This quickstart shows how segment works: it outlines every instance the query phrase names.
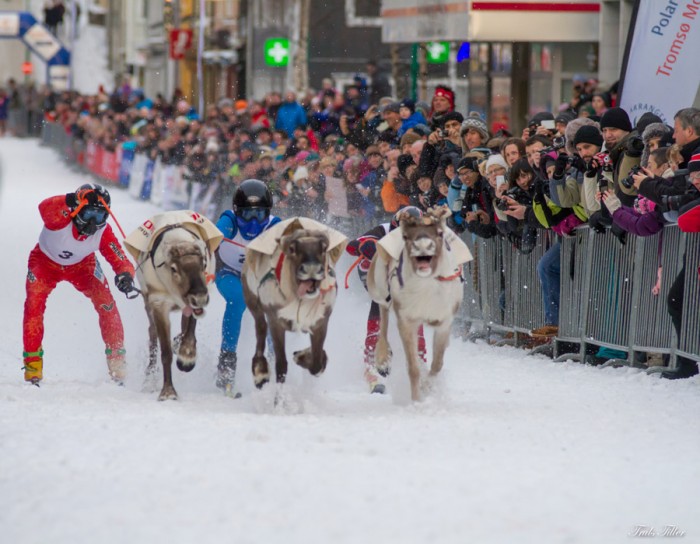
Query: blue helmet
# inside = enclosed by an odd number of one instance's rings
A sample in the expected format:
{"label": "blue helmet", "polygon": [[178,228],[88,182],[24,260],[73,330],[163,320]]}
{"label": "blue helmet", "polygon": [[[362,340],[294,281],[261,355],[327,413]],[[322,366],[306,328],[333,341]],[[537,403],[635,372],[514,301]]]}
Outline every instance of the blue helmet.
{"label": "blue helmet", "polygon": [[236,216],[237,225],[241,233],[244,238],[250,240],[256,237],[262,232],[269,221],[270,212],[272,205],[272,195],[269,189],[265,183],[256,179],[247,179],[240,184],[233,197],[233,210]]}

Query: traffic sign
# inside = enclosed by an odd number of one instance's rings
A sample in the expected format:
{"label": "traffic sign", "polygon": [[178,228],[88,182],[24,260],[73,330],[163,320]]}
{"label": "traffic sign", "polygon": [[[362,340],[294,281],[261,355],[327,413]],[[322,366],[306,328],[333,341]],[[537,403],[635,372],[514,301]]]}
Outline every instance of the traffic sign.
{"label": "traffic sign", "polygon": [[23,62],[22,65],[21,69],[23,74],[28,75],[32,74],[33,70],[33,66],[31,62]]}
{"label": "traffic sign", "polygon": [[286,38],[270,38],[264,41],[264,54],[265,64],[276,67],[287,66],[289,62],[289,40]]}
{"label": "traffic sign", "polygon": [[449,59],[450,43],[448,42],[428,42],[426,46],[427,58],[427,63],[440,64],[447,63]]}

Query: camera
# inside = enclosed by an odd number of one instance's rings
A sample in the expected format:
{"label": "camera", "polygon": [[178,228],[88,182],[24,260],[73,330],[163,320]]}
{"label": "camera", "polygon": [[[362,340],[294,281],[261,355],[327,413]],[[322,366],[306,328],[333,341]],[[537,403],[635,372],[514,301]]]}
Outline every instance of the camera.
{"label": "camera", "polygon": [[639,157],[643,154],[644,148],[644,143],[642,139],[638,136],[634,136],[629,139],[627,145],[627,152],[630,157]]}
{"label": "camera", "polygon": [[[496,208],[501,211],[507,211],[509,208],[509,202],[504,198],[500,198],[496,203]],[[515,199],[518,189],[517,187],[513,187],[504,193],[504,197],[507,196],[511,198],[511,199]]]}
{"label": "camera", "polygon": [[558,137],[554,138],[551,146],[542,149],[539,153],[548,153],[561,150],[566,146],[566,139],[563,135]]}
{"label": "camera", "polygon": [[634,181],[633,177],[641,171],[641,165],[635,165],[630,171],[628,175],[624,178],[620,180],[621,185],[626,188],[630,189],[634,187]]}
{"label": "camera", "polygon": [[664,211],[678,211],[684,206],[696,199],[693,195],[683,194],[679,195],[662,195],[661,200],[661,205]]}
{"label": "camera", "polygon": [[439,137],[443,139],[446,137],[446,133],[444,129],[440,128],[441,129],[437,129],[437,133]]}

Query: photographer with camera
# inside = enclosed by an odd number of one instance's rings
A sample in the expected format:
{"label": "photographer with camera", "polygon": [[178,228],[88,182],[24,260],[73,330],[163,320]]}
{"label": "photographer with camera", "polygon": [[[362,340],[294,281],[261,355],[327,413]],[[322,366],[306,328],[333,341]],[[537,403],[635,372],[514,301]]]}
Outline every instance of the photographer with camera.
{"label": "photographer with camera", "polygon": [[495,223],[492,200],[486,180],[481,176],[479,168],[480,154],[469,154],[460,160],[457,166],[457,177],[451,181],[448,197],[451,208],[456,214],[454,230],[458,232],[468,231],[482,238],[491,238],[497,234]]}
{"label": "photographer with camera", "polygon": [[437,149],[439,157],[445,154],[454,154],[460,156],[462,155],[462,150],[460,142],[460,130],[464,119],[461,113],[456,111],[452,111],[442,115],[442,124],[428,136],[427,143]]}
{"label": "photographer with camera", "polygon": [[615,193],[624,205],[632,206],[637,192],[629,176],[633,167],[639,165],[644,148],[644,144],[639,134],[633,130],[629,117],[626,111],[618,107],[614,107],[607,110],[601,118],[600,125],[605,143],[605,148],[611,162],[612,169],[604,174],[612,183]]}
{"label": "photographer with camera", "polygon": [[[553,202],[561,207],[574,209],[579,217],[584,220],[600,209],[600,205],[595,199],[598,181],[598,174],[600,167],[596,158],[603,145],[603,137],[595,122],[583,118],[573,121],[567,129],[566,134],[571,140],[567,142],[566,149],[571,155],[560,154],[557,158],[556,166],[554,172],[550,178],[550,194]],[[590,187],[590,195],[585,191]]]}

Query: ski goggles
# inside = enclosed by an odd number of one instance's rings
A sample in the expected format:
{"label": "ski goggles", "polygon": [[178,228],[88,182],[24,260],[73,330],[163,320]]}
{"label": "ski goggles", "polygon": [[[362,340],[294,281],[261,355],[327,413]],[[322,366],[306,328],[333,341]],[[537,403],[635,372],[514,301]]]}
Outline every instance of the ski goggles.
{"label": "ski goggles", "polygon": [[267,219],[270,214],[270,210],[266,208],[242,208],[239,212],[240,218],[245,221],[250,221],[254,219],[261,223]]}
{"label": "ski goggles", "polygon": [[81,220],[87,223],[94,218],[96,224],[101,224],[106,223],[109,213],[106,209],[90,206],[84,206],[78,214]]}

